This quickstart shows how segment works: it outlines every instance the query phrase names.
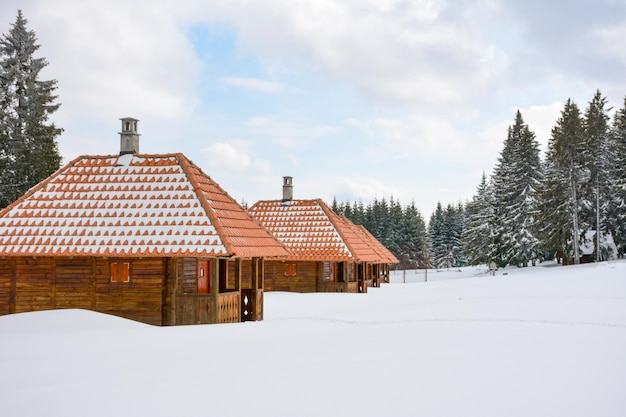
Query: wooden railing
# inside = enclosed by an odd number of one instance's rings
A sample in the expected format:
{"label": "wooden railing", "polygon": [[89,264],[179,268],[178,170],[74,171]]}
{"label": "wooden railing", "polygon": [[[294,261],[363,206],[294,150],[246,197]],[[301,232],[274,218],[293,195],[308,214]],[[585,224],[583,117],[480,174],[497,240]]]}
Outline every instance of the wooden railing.
{"label": "wooden railing", "polygon": [[220,294],[218,296],[217,323],[235,323],[240,321],[240,293],[237,291]]}
{"label": "wooden railing", "polygon": [[226,323],[234,323],[240,321],[240,292],[235,291],[217,295],[217,306],[215,306],[216,301],[214,295],[210,294],[184,294],[176,296],[176,324],[203,324]]}

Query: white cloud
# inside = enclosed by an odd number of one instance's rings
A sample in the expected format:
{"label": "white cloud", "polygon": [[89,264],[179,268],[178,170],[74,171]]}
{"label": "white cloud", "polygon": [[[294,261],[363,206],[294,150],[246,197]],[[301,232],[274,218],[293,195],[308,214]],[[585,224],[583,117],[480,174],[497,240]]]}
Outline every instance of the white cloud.
{"label": "white cloud", "polygon": [[286,149],[298,149],[302,150],[308,148],[310,139],[322,137],[337,131],[337,128],[329,125],[310,125],[304,122],[293,121],[289,120],[290,115],[278,117],[279,116],[271,116],[257,115],[247,119],[245,124],[256,137],[268,138],[274,144]]}
{"label": "white cloud", "polygon": [[251,163],[251,157],[242,151],[241,147],[237,147],[232,144],[222,143],[215,143],[201,150],[210,168],[217,170],[226,169],[236,171],[249,169]]}
{"label": "white cloud", "polygon": [[[277,67],[279,63],[351,85],[364,96],[385,102],[394,102],[443,106],[450,103],[461,104],[468,95],[474,95],[490,76],[492,66],[498,65],[492,44],[481,40],[479,17],[491,8],[489,1],[458,5],[426,0],[414,2],[396,1],[341,2],[330,0],[303,1],[285,0],[272,0],[263,2],[248,2],[234,1],[219,3],[209,8],[197,6],[197,19],[228,20],[237,31],[237,45],[242,54],[261,57],[262,61]],[[465,18],[471,11],[472,19]]]}
{"label": "white cloud", "polygon": [[269,93],[276,93],[285,91],[287,89],[286,85],[282,83],[258,79],[252,78],[230,77],[225,77],[224,82],[228,85],[253,90]]}
{"label": "white cloud", "polygon": [[365,120],[358,120],[350,119],[346,121],[347,125],[359,127],[371,140],[367,149],[370,154],[396,159],[401,158],[418,158],[422,159],[435,158],[464,159],[468,158],[467,145],[464,140],[464,135],[453,126],[450,120],[433,116],[423,116],[416,113],[403,118],[380,118]]}
{"label": "white cloud", "polygon": [[31,28],[35,30],[42,45],[41,54],[47,57],[53,56],[46,73],[59,81],[58,93],[63,104],[58,113],[79,117],[87,115],[102,121],[129,114],[136,114],[145,117],[155,116],[164,119],[180,118],[191,112],[198,102],[195,82],[201,64],[184,32],[172,17],[172,6],[147,2],[124,2],[115,0],[106,3],[61,0],[54,2],[39,2],[24,12]]}

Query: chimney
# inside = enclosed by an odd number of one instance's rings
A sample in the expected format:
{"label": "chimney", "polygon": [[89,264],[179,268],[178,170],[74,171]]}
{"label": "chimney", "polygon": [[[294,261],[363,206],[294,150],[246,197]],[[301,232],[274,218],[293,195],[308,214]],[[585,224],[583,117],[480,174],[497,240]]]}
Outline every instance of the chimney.
{"label": "chimney", "polygon": [[293,197],[293,189],[292,180],[293,178],[289,176],[284,176],[283,179],[283,202],[287,201],[291,201]]}
{"label": "chimney", "polygon": [[134,154],[139,152],[139,135],[137,131],[137,124],[139,120],[129,117],[121,118],[122,124],[122,129],[120,133],[120,155],[130,154]]}

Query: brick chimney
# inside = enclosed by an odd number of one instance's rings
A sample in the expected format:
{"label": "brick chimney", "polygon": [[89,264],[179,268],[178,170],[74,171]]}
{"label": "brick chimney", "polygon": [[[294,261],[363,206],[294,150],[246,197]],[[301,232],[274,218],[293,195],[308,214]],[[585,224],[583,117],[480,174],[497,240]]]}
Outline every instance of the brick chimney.
{"label": "brick chimney", "polygon": [[129,117],[121,118],[122,124],[122,129],[120,133],[120,155],[130,154],[134,154],[139,152],[139,136],[137,129],[137,124],[139,120]]}
{"label": "brick chimney", "polygon": [[293,186],[292,182],[293,178],[290,176],[284,176],[283,179],[283,202],[287,201],[291,201],[293,198]]}

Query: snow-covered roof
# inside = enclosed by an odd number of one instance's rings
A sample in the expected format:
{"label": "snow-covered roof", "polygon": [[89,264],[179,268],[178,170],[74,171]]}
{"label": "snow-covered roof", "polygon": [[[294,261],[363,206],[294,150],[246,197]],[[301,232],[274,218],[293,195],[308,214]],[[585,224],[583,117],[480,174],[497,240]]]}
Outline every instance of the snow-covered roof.
{"label": "snow-covered roof", "polygon": [[214,181],[184,155],[178,153],[162,155],[129,154],[120,156],[80,156],[29,191],[15,202],[0,212],[0,256],[223,256],[252,257],[283,256],[287,254],[285,248]]}
{"label": "snow-covered roof", "polygon": [[247,210],[283,244],[292,254],[285,259],[296,260],[352,261],[363,262],[385,262],[366,240],[363,235],[351,221],[334,213],[320,198],[311,200],[281,200],[259,201]]}
{"label": "snow-covered roof", "polygon": [[362,225],[355,225],[359,232],[363,234],[363,239],[368,241],[372,248],[380,257],[383,263],[395,264],[399,263],[399,260],[378,240]]}

